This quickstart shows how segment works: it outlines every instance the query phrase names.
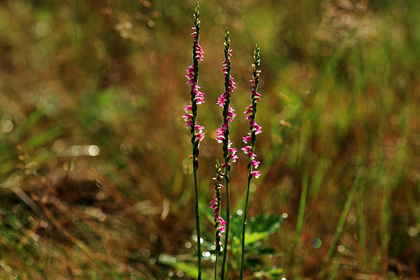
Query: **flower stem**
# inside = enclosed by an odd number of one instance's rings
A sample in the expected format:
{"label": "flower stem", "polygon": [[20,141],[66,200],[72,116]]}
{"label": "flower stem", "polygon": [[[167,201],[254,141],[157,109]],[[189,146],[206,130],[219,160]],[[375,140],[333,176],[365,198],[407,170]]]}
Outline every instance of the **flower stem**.
{"label": "flower stem", "polygon": [[218,258],[219,252],[216,252],[215,255],[216,256],[215,263],[214,276],[214,280],[217,280],[217,272],[218,262]]}
{"label": "flower stem", "polygon": [[224,245],[222,266],[221,279],[225,279],[225,274],[227,274],[227,256],[229,236],[230,220],[230,206],[229,183],[229,172],[231,168],[230,159],[235,162],[237,158],[236,154],[236,149],[231,148],[231,143],[229,139],[229,122],[232,122],[235,115],[233,112],[233,108],[230,107],[230,100],[231,94],[235,88],[231,72],[230,58],[231,54],[230,45],[230,35],[228,29],[226,28],[224,48],[225,61],[223,63],[223,71],[225,78],[225,91],[220,100],[224,100],[224,102],[219,102],[219,105],[223,105],[223,123],[222,128],[223,135],[222,139],[223,145],[224,173],[226,192],[226,232]]}
{"label": "flower stem", "polygon": [[203,127],[196,125],[197,115],[197,105],[202,103],[204,94],[199,91],[198,83],[199,71],[199,61],[203,61],[203,53],[200,45],[199,44],[200,30],[199,9],[199,5],[197,2],[194,15],[194,30],[193,34],[194,39],[193,52],[193,63],[192,67],[193,75],[187,74],[187,77],[191,86],[191,109],[192,113],[191,118],[191,134],[192,136],[191,141],[193,148],[192,158],[193,162],[194,185],[195,195],[195,216],[196,220],[197,242],[198,266],[198,275],[197,279],[201,280],[201,238],[199,214],[198,177],[197,179],[199,148],[199,143],[205,135],[202,132]]}
{"label": "flower stem", "polygon": [[251,172],[251,168],[249,164],[248,173],[248,180],[246,196],[244,208],[244,213],[243,222],[242,233],[241,252],[241,258],[240,275],[240,279],[243,279],[243,273],[245,249],[245,232],[247,217],[247,211],[249,196],[250,185],[252,177]]}
{"label": "flower stem", "polygon": [[[201,237],[200,230],[199,214],[198,197],[198,191],[197,172],[197,168],[195,163],[194,165],[193,171],[194,175],[195,195],[195,211],[196,223],[197,237],[197,241],[198,261],[198,278],[196,279],[201,279],[201,240],[200,235]],[[194,161],[196,160],[195,158]]]}
{"label": "flower stem", "polygon": [[223,255],[222,267],[221,278],[222,280],[225,279],[225,274],[227,271],[225,272],[226,268],[227,258],[227,251],[229,236],[230,216],[229,197],[229,178],[227,173],[228,171],[226,166],[225,171],[225,175],[226,185],[225,183],[226,191],[226,230],[224,246]]}

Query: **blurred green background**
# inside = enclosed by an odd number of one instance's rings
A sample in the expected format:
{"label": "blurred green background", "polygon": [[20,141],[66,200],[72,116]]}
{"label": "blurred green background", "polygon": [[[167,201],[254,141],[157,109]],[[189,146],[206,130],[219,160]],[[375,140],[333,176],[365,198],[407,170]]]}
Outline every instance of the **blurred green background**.
{"label": "blurred green background", "polygon": [[[181,117],[190,92],[184,76],[192,60],[191,30],[195,1],[166,0],[154,1],[77,0],[73,1],[3,0],[0,5],[0,274],[2,279],[187,279],[194,276],[194,243],[193,186],[190,137]],[[240,148],[248,127],[242,113],[249,103],[252,54],[256,41],[261,41],[261,95],[257,118],[264,131],[257,137],[257,152],[263,176],[253,182],[249,210],[256,228],[267,221],[266,236],[247,250],[246,279],[317,279],[324,269],[330,279],[418,279],[420,268],[420,3],[416,0],[355,0],[325,1],[225,0],[221,1],[201,1],[201,43],[206,57],[200,66],[200,86],[206,94],[204,104],[199,107],[199,123],[206,127],[206,137],[200,147],[200,198],[204,245],[209,250],[214,237],[209,208],[212,195],[215,159],[222,156],[221,145],[212,139],[222,119],[222,113],[216,102],[223,89],[222,60],[225,27],[231,32],[232,73],[238,86],[231,100],[237,114],[231,133],[234,146]],[[234,212],[242,208],[246,183],[246,157],[241,155],[231,174],[231,199]],[[237,278],[234,248],[230,262],[232,279]],[[211,275],[212,263],[208,253],[204,259],[205,272]],[[270,226],[275,217],[285,218],[280,228]]]}

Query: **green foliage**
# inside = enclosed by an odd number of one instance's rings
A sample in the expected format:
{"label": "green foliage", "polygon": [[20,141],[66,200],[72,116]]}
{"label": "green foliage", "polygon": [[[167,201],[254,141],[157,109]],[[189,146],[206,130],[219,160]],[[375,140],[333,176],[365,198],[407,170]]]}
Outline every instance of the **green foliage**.
{"label": "green foliage", "polygon": [[[245,270],[250,268],[254,269],[257,267],[264,269],[265,258],[270,255],[276,254],[274,249],[267,245],[267,241],[268,237],[276,233],[284,222],[284,217],[272,213],[268,214],[262,212],[257,215],[250,218],[246,228],[245,245],[245,264],[244,266]],[[241,252],[240,248],[242,232],[242,215],[236,214],[232,216],[231,229],[233,238],[232,243],[232,255],[230,260],[231,266],[235,268],[239,267],[239,260]],[[267,270],[266,273],[260,275],[271,274],[270,270]]]}

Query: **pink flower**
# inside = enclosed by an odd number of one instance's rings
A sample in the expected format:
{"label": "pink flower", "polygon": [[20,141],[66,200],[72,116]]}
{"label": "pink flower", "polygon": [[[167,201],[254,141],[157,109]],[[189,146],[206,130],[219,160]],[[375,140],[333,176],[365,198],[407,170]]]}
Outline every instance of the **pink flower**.
{"label": "pink flower", "polygon": [[258,170],[256,171],[252,171],[251,175],[256,178],[260,178],[259,177],[261,174],[262,173]]}
{"label": "pink flower", "polygon": [[194,130],[195,130],[195,134],[197,138],[200,142],[204,139],[205,133],[203,132],[204,128],[203,126],[199,125],[195,125]]}
{"label": "pink flower", "polygon": [[243,136],[243,141],[246,145],[247,143],[247,142],[251,141],[251,136],[249,132],[248,135],[244,137]]}
{"label": "pink flower", "polygon": [[197,133],[196,134],[197,139],[201,142],[204,138],[205,137],[205,133],[201,132]]}
{"label": "pink flower", "polygon": [[251,150],[251,146],[246,146],[240,149],[246,154],[250,154],[249,153]]}
{"label": "pink flower", "polygon": [[193,125],[192,122],[192,116],[193,118],[192,114],[188,114],[190,113],[186,114],[185,114],[182,116],[185,122],[186,122],[185,126],[191,127]]}
{"label": "pink flower", "polygon": [[187,80],[187,84],[188,84],[192,85],[191,84],[195,83],[194,76],[194,72],[193,65],[190,65],[187,70],[187,75],[184,77],[186,77],[188,81]]}
{"label": "pink flower", "polygon": [[225,231],[225,227],[226,229],[227,222],[224,221],[223,218],[219,217],[219,228],[218,228],[220,233],[226,232]]}
{"label": "pink flower", "polygon": [[255,168],[259,168],[258,167],[260,163],[261,162],[253,160],[249,163]]}
{"label": "pink flower", "polygon": [[225,103],[227,100],[227,94],[229,93],[225,92],[218,98],[218,100],[217,104],[221,107],[223,108]]}
{"label": "pink flower", "polygon": [[216,130],[216,138],[214,139],[220,143],[222,143],[224,138],[225,138],[225,133],[228,129],[229,127],[228,123],[224,123],[220,128]]}
{"label": "pink flower", "polygon": [[194,84],[192,88],[193,88],[193,94],[195,95],[195,99],[198,105],[204,103],[204,93],[203,93],[198,90],[200,87],[195,84]]}
{"label": "pink flower", "polygon": [[236,154],[230,154],[229,156],[231,160],[232,158],[232,162],[236,162],[239,158]]}
{"label": "pink flower", "polygon": [[260,134],[262,132],[261,127],[262,126],[260,126],[256,123],[253,121],[252,120],[253,125],[252,125],[254,129],[255,133],[256,134]]}
{"label": "pink flower", "polygon": [[227,117],[227,121],[229,122],[233,122],[234,119],[236,115],[234,112],[233,114],[234,110],[232,107],[229,107]]}
{"label": "pink flower", "polygon": [[198,41],[195,41],[196,51],[197,52],[196,57],[199,61],[203,61],[204,57],[204,53],[201,46],[200,45]]}
{"label": "pink flower", "polygon": [[221,165],[224,169],[225,168],[230,166],[230,163],[226,162],[228,163],[224,163]]}
{"label": "pink flower", "polygon": [[251,151],[250,151],[248,155],[249,159],[254,160],[257,155]]}

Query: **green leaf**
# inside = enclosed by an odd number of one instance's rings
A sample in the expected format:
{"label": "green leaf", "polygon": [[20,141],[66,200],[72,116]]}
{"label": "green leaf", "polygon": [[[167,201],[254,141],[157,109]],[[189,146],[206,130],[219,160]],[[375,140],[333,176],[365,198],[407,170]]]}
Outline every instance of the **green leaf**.
{"label": "green leaf", "polygon": [[[247,225],[245,239],[245,246],[248,246],[267,237],[276,232],[284,221],[284,220],[281,216],[273,214],[267,214],[261,213],[256,216],[251,218]],[[233,216],[231,220],[232,222],[232,236],[241,236],[242,232],[242,216]],[[237,238],[232,241],[236,244],[235,247],[240,243],[240,238]]]}
{"label": "green leaf", "polygon": [[257,232],[253,233],[247,233],[245,236],[245,246],[256,242],[269,236],[272,233],[266,232]]}
{"label": "green leaf", "polygon": [[58,137],[61,133],[61,128],[57,126],[43,133],[34,136],[29,139],[25,142],[23,146],[24,150],[29,150],[36,147],[41,146],[46,143]]}
{"label": "green leaf", "polygon": [[[183,272],[187,275],[191,277],[196,279],[198,276],[198,270],[195,264],[186,262],[177,262],[169,264],[173,267]],[[205,274],[203,270],[201,279],[206,280],[210,280],[211,278],[210,276]]]}
{"label": "green leaf", "polygon": [[284,220],[282,217],[274,214],[263,215],[265,214],[261,213],[255,217],[251,218],[249,228],[250,232],[268,232],[268,234],[271,234],[277,231],[278,228],[283,224]]}

